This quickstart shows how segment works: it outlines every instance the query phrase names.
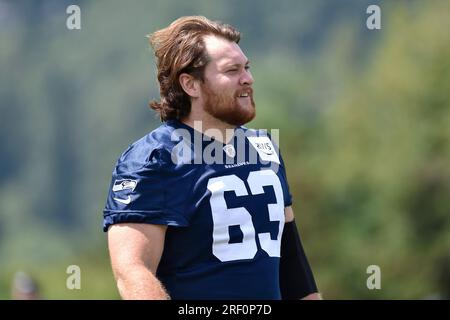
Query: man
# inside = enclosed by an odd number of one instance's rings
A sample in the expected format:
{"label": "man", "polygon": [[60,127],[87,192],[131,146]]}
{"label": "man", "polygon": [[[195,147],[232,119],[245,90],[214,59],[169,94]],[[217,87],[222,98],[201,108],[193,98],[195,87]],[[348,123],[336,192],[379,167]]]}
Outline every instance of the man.
{"label": "man", "polygon": [[130,146],[122,155],[116,165],[104,214],[104,229],[107,233],[112,266],[122,299],[318,299],[319,295],[296,229],[283,161],[268,135],[241,127],[255,117],[252,85],[253,81],[247,58],[238,45],[240,33],[231,26],[211,21],[203,17],[181,17],[168,27],[152,34],[150,42],[155,51],[161,102],[151,102],[151,107],[158,112],[164,124]]}

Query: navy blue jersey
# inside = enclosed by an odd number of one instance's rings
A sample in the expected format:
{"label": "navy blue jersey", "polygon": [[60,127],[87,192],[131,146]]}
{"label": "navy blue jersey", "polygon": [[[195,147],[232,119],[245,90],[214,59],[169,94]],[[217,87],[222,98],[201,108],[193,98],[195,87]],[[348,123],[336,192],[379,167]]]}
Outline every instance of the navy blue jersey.
{"label": "navy blue jersey", "polygon": [[157,276],[164,285],[172,299],[280,299],[279,273],[280,247],[284,223],[284,207],[292,205],[283,162],[276,145],[264,131],[251,130],[243,127],[235,129],[233,138],[226,145],[205,135],[178,121],[167,121],[158,128],[134,143],[122,154],[115,167],[104,213],[104,232],[110,225],[126,222],[168,225],[163,253],[157,271]]}

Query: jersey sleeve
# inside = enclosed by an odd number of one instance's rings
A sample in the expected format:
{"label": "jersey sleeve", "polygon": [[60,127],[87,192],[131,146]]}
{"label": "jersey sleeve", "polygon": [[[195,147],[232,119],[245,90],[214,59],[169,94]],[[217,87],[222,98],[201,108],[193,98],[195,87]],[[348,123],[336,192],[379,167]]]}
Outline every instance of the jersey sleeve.
{"label": "jersey sleeve", "polygon": [[276,168],[281,176],[281,184],[283,193],[284,203],[285,207],[288,207],[292,205],[292,196],[289,189],[289,185],[287,177],[285,165],[282,157],[280,149],[278,145],[274,140],[270,134],[264,131],[263,130],[262,134],[267,135],[271,141],[273,146],[275,149],[278,156],[280,162],[278,166],[276,166]]}
{"label": "jersey sleeve", "polygon": [[283,178],[282,186],[284,201],[285,207],[288,207],[292,205],[292,194],[291,194],[289,189],[289,185],[285,168],[285,165],[282,156],[281,157],[281,152],[279,152],[280,166],[279,170]]}
{"label": "jersey sleeve", "polygon": [[141,147],[132,144],[122,155],[119,159],[114,170],[105,207],[103,211],[103,230],[107,231],[110,225],[121,223],[144,223],[174,226],[185,226],[189,224],[183,213],[183,201],[176,195],[177,191],[172,187],[177,178],[170,168],[170,153],[162,148],[149,146]]}

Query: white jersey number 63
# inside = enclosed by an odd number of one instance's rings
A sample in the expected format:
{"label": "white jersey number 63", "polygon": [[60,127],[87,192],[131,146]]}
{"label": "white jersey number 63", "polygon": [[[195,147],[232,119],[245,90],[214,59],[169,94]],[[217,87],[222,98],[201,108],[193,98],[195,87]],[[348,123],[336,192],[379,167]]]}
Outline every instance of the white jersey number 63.
{"label": "white jersey number 63", "polygon": [[[254,258],[257,252],[257,246],[255,237],[256,233],[252,221],[252,217],[246,208],[242,207],[228,209],[224,196],[224,191],[234,191],[237,196],[247,196],[248,194],[244,181],[235,175],[229,175],[212,178],[208,181],[208,188],[211,193],[210,203],[212,211],[213,227],[213,245],[212,252],[218,259],[224,262],[229,261]],[[272,257],[280,257],[280,243],[285,221],[283,196],[281,184],[277,175],[271,170],[251,171],[248,177],[247,182],[252,195],[264,194],[263,186],[272,186],[274,190],[276,198],[276,203],[272,204],[268,204],[269,217],[270,221],[279,221],[279,230],[276,240],[272,240],[269,233],[257,233],[261,248],[265,251]],[[243,235],[243,239],[241,243],[230,243],[229,226],[234,226],[239,225]]]}

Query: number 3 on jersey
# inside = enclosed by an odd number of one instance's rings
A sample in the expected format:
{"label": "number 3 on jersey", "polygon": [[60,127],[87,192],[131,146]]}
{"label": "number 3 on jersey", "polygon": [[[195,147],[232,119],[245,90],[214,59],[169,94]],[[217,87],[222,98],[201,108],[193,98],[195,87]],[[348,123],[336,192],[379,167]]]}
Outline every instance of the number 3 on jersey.
{"label": "number 3 on jersey", "polygon": [[[232,208],[228,209],[224,196],[224,192],[229,191],[234,191],[237,196],[247,196],[248,193],[243,180],[235,175],[228,175],[209,179],[208,184],[208,188],[211,193],[210,203],[212,212],[213,226],[213,246],[212,250],[214,255],[223,262],[244,259],[253,259],[257,252],[257,246],[255,236],[256,232],[252,221],[252,217],[245,207]],[[276,204],[268,204],[269,217],[270,221],[279,221],[279,230],[276,240],[272,240],[269,233],[258,233],[258,237],[261,248],[265,251],[272,257],[280,257],[280,243],[285,220],[284,213],[284,205],[282,189],[280,181],[277,175],[271,170],[250,171],[247,182],[252,195],[264,194],[263,186],[272,186],[274,190],[276,198]],[[234,226],[238,224],[243,234],[243,239],[241,243],[230,243],[229,226]]]}

